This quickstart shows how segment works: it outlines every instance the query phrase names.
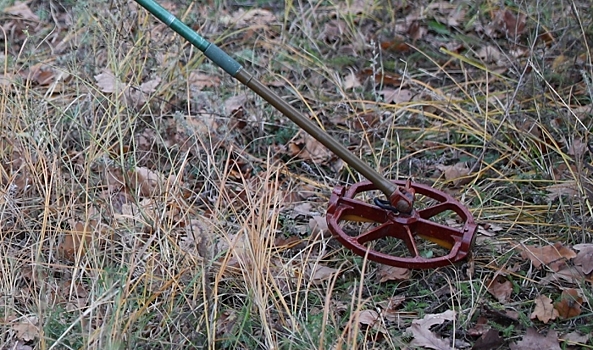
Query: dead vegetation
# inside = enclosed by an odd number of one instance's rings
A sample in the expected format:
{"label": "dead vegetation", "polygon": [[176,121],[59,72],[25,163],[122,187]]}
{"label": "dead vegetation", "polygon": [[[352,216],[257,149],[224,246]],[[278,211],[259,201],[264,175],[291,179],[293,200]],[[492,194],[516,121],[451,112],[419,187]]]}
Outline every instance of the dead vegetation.
{"label": "dead vegetation", "polygon": [[[443,349],[561,349],[592,347],[593,260],[592,57],[593,18],[586,1],[519,2],[429,1],[288,1],[283,3],[255,1],[165,1],[161,4],[232,55],[250,71],[388,178],[408,178],[440,188],[466,204],[481,226],[472,258],[461,266],[415,271],[372,264],[340,247],[328,234],[324,214],[331,188],[363,180],[336,157],[244,87],[234,81],[132,1],[33,1],[0,3],[2,36],[0,83],[0,285],[2,349],[151,348],[323,349],[420,348]],[[426,246],[422,254],[436,254],[434,247]]]}

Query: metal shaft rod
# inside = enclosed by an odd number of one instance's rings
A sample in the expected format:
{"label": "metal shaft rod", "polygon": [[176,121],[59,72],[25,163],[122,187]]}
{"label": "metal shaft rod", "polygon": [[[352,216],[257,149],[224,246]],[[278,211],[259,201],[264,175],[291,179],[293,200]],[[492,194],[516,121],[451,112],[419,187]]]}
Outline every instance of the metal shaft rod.
{"label": "metal shaft rod", "polygon": [[292,121],[333,152],[340,158],[370,181],[389,198],[397,190],[397,186],[382,176],[367,164],[354,155],[344,146],[329,135],[309,119],[305,117],[266,86],[243,69],[239,63],[214,44],[209,42],[198,34],[153,0],[134,0],[139,4],[201,51],[216,64],[233,77],[248,87],[272,105]]}

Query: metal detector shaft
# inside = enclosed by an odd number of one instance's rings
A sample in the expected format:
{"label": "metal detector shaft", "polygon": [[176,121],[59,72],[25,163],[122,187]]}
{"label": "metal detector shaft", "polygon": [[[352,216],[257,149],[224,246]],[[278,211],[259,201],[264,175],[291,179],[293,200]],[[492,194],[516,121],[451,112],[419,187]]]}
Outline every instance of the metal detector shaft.
{"label": "metal detector shaft", "polygon": [[399,189],[396,185],[383,177],[376,171],[351,153],[348,149],[338,142],[310,120],[302,115],[294,108],[249,73],[245,71],[241,65],[217,46],[202,37],[153,0],[134,0],[139,4],[201,51],[216,64],[233,77],[248,87],[321,143],[370,181],[389,198]]}

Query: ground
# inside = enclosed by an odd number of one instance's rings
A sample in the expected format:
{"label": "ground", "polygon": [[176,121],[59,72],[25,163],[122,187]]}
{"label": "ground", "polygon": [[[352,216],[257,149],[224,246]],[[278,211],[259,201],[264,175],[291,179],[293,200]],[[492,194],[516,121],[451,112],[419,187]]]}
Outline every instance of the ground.
{"label": "ground", "polygon": [[[233,79],[133,1],[0,1],[0,90],[0,320],[2,349],[392,349],[572,349],[593,347],[593,158],[593,64],[593,18],[588,1],[372,1],[161,1],[161,5],[232,56],[263,83],[385,177],[433,186],[466,206],[479,226],[469,257],[453,265],[415,269],[385,266],[352,253],[333,239],[325,220],[332,189],[364,181],[363,177],[252,92]],[[409,254],[399,239],[383,239],[367,246],[395,256]],[[418,238],[419,255],[429,258],[447,254],[441,246]],[[457,229],[463,223],[460,216],[448,211],[432,220]],[[348,222],[342,228],[350,234],[370,230],[376,223]],[[415,210],[434,205],[434,200],[417,194]],[[366,193],[358,198],[369,203],[380,193]]]}

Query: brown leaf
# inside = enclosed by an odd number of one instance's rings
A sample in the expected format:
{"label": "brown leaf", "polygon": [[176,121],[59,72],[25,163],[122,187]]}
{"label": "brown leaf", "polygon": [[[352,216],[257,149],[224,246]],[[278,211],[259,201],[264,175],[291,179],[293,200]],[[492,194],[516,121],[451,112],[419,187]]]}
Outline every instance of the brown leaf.
{"label": "brown leaf", "polygon": [[488,318],[484,316],[480,316],[476,322],[476,324],[472,327],[467,330],[467,334],[471,336],[480,336],[485,334],[490,328],[488,324]]}
{"label": "brown leaf", "polygon": [[381,120],[381,116],[376,113],[372,112],[368,112],[355,115],[352,121],[351,126],[354,130],[361,131],[368,130],[369,128],[377,126]]}
{"label": "brown leaf", "polygon": [[16,333],[17,338],[21,340],[27,341],[31,341],[39,337],[39,327],[37,326],[38,320],[36,317],[24,317],[19,323],[15,323],[10,326]]}
{"label": "brown leaf", "polygon": [[471,350],[491,350],[498,349],[504,342],[504,338],[501,337],[498,330],[494,329],[489,329],[477,340]]}
{"label": "brown leaf", "polygon": [[448,310],[440,314],[426,314],[423,319],[412,321],[412,325],[406,329],[406,332],[411,334],[414,338],[410,344],[411,346],[424,347],[432,349],[447,350],[453,349],[449,344],[449,342],[439,337],[429,329],[434,325],[441,324],[445,322],[454,320],[456,315],[454,310]]}
{"label": "brown leaf", "polygon": [[559,317],[566,319],[578,316],[581,312],[581,306],[584,300],[579,295],[578,290],[574,289],[567,289],[562,292],[560,301],[554,304],[554,307],[558,312]]}
{"label": "brown leaf", "polygon": [[510,349],[513,350],[561,350],[559,343],[558,337],[556,331],[550,330],[546,336],[541,335],[533,328],[528,328],[526,333],[523,337],[521,341],[514,343],[510,343]]}
{"label": "brown leaf", "polygon": [[453,165],[437,165],[436,168],[441,171],[442,171],[447,181],[453,181],[453,185],[457,186],[466,184],[472,181],[472,177],[468,176],[470,174],[470,170],[465,162],[460,162]]}
{"label": "brown leaf", "polygon": [[383,333],[387,333],[386,329],[383,325],[378,313],[373,310],[363,310],[358,313],[358,319],[359,323],[366,325],[378,331]]}
{"label": "brown leaf", "polygon": [[71,230],[65,234],[63,241],[58,245],[57,249],[59,254],[66,259],[72,262],[74,262],[79,253],[83,256],[92,242],[93,236],[97,222],[93,219],[85,225],[85,223],[79,221],[75,222],[71,222]]}
{"label": "brown leaf", "polygon": [[539,268],[542,264],[551,268],[555,271],[558,271],[562,266],[558,265],[554,266],[549,265],[553,262],[562,261],[576,257],[576,253],[571,249],[566,247],[560,242],[556,242],[553,246],[550,245],[542,247],[528,246],[519,247],[522,251],[520,255],[524,258],[529,258],[534,266],[534,267]]}
{"label": "brown leaf", "polygon": [[311,237],[317,237],[318,235],[325,236],[327,232],[327,237],[331,236],[331,235],[328,228],[327,221],[325,216],[313,216],[309,221],[309,227],[311,230]]}
{"label": "brown leaf", "polygon": [[247,11],[241,8],[235,12],[229,22],[229,24],[232,24],[240,28],[242,27],[255,26],[259,27],[262,26],[266,26],[276,21],[276,16],[271,12],[267,10],[258,8],[254,8]]}
{"label": "brown leaf", "polygon": [[584,334],[584,335],[577,332],[572,332],[565,334],[562,336],[562,340],[572,345],[585,345],[591,337],[591,334]]}
{"label": "brown leaf", "polygon": [[383,96],[385,103],[392,103],[396,104],[400,103],[409,102],[415,94],[409,90],[405,89],[394,89],[386,88],[378,92]]}
{"label": "brown leaf", "polygon": [[330,160],[334,155],[318,141],[311,136],[301,131],[301,136],[293,142],[289,143],[289,154],[292,156],[296,156],[302,159],[312,161],[316,163],[324,163]]}
{"label": "brown leaf", "polygon": [[215,332],[217,336],[222,338],[230,336],[234,327],[238,320],[237,314],[235,310],[231,309],[227,309],[220,314],[216,321],[216,327]]}
{"label": "brown leaf", "polygon": [[120,92],[128,88],[125,84],[115,77],[115,75],[108,68],[104,68],[100,74],[94,76],[100,91],[107,93]]}
{"label": "brown leaf", "polygon": [[409,279],[411,273],[409,269],[405,268],[397,267],[381,264],[377,270],[377,277],[379,280],[379,284],[387,281],[401,281]]}
{"label": "brown leaf", "polygon": [[580,268],[564,265],[557,272],[549,273],[545,278],[541,280],[541,284],[545,285],[553,281],[560,282],[561,280],[565,281],[569,283],[578,284],[582,282],[584,276]]}
{"label": "brown leaf", "polygon": [[344,37],[345,32],[348,28],[347,23],[340,19],[333,19],[325,23],[323,30],[320,35],[322,39],[331,44],[341,41]]}
{"label": "brown leaf", "polygon": [[358,78],[354,73],[353,71],[350,71],[350,74],[344,79],[343,88],[347,90],[356,88],[362,86]]}
{"label": "brown leaf", "polygon": [[574,264],[580,267],[584,274],[589,275],[593,270],[593,244],[589,243],[585,244],[577,244],[572,247],[579,252],[574,260]]}
{"label": "brown leaf", "polygon": [[549,201],[553,201],[558,198],[564,196],[570,199],[580,196],[579,188],[577,182],[573,180],[572,181],[568,180],[570,181],[565,181],[551,185],[545,188],[548,192],[547,197]]}
{"label": "brown leaf", "polygon": [[247,94],[245,93],[241,93],[241,94],[234,96],[233,96],[229,98],[224,102],[225,114],[229,116],[233,115],[236,111],[244,107],[244,105],[247,101]]}
{"label": "brown leaf", "polygon": [[394,323],[398,318],[399,311],[397,310],[405,300],[405,296],[400,295],[396,295],[396,296],[388,298],[389,299],[379,302],[378,304],[382,309],[382,314],[385,319]]}
{"label": "brown leaf", "polygon": [[504,278],[498,277],[491,281],[488,285],[488,290],[499,302],[503,303],[509,300],[513,290],[513,286],[511,282]]}
{"label": "brown leaf", "polygon": [[535,304],[535,308],[530,317],[532,319],[536,318],[542,322],[546,324],[551,320],[554,320],[558,315],[558,311],[554,307],[552,303],[552,299],[544,295],[540,295],[534,300]]}
{"label": "brown leaf", "polygon": [[422,38],[428,33],[428,29],[424,26],[423,25],[422,26],[420,21],[413,21],[408,28],[407,34],[408,34],[410,38],[414,41],[416,41]]}
{"label": "brown leaf", "polygon": [[3,12],[9,14],[16,16],[22,17],[23,19],[35,21],[39,21],[39,17],[32,12],[28,5],[28,1],[26,2],[15,2],[13,6],[11,6],[4,8]]}
{"label": "brown leaf", "polygon": [[128,171],[128,176],[130,181],[129,185],[132,191],[137,191],[140,196],[147,197],[159,196],[163,190],[163,180],[161,174],[157,172],[151,170],[145,167],[139,167]]}
{"label": "brown leaf", "polygon": [[204,73],[192,71],[189,75],[188,82],[190,86],[195,87],[198,91],[208,87],[216,87],[220,85],[220,78],[216,76],[209,75]]}
{"label": "brown leaf", "polygon": [[498,26],[498,30],[508,35],[512,38],[516,38],[522,34],[525,28],[526,24],[526,15],[521,13],[517,17],[514,13],[507,9],[501,9],[496,12],[494,20],[492,25]]}
{"label": "brown leaf", "polygon": [[309,266],[311,270],[310,277],[311,281],[315,283],[319,283],[326,280],[330,279],[333,275],[339,272],[339,270],[334,268],[327,267],[320,264],[314,264],[310,263]]}
{"label": "brown leaf", "polygon": [[487,63],[498,63],[500,62],[502,57],[502,53],[495,46],[491,45],[487,45],[482,47],[476,52],[476,56],[482,60]]}
{"label": "brown leaf", "polygon": [[359,74],[362,77],[373,77],[376,84],[389,85],[400,87],[402,84],[402,76],[394,72],[380,71],[375,71],[371,68],[365,68],[360,71]]}

